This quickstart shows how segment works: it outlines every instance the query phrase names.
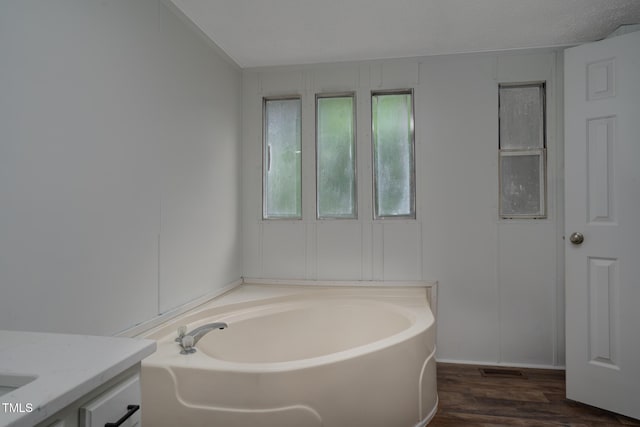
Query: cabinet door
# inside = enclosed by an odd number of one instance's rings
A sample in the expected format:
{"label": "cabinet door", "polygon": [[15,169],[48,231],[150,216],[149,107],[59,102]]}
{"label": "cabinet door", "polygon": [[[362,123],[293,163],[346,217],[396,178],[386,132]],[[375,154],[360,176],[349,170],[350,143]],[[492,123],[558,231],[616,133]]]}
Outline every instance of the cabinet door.
{"label": "cabinet door", "polygon": [[116,385],[87,404],[80,408],[80,427],[103,427],[108,423],[116,423],[124,418],[123,422],[118,426],[123,427],[131,427],[140,426],[140,405],[141,395],[139,374],[136,375]]}

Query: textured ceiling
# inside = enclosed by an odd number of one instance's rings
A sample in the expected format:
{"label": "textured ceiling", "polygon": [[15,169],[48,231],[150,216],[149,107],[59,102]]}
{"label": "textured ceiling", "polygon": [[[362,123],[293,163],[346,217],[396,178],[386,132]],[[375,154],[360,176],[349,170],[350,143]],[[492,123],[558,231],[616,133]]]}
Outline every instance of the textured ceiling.
{"label": "textured ceiling", "polygon": [[571,45],[601,39],[623,24],[640,23],[640,0],[170,0],[228,55],[243,68],[267,66],[391,58],[553,46]]}

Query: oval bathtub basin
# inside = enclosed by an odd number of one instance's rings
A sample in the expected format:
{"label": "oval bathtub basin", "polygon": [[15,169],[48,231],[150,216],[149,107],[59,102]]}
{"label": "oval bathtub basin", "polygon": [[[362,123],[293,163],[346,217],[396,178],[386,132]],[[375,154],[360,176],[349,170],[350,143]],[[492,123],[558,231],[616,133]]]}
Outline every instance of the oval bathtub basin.
{"label": "oval bathtub basin", "polygon": [[374,301],[352,300],[324,300],[272,305],[268,309],[222,317],[231,327],[218,333],[214,332],[206,335],[199,341],[198,350],[212,357],[226,361],[249,363],[267,363],[295,361],[333,354],[375,342],[401,332],[410,326],[411,321],[406,314],[394,309],[393,305]]}
{"label": "oval bathtub basin", "polygon": [[[196,312],[187,314],[147,336],[158,340],[158,351],[143,361],[142,374],[143,425],[158,427],[168,426],[273,427],[412,427],[425,424],[435,414],[437,403],[435,368],[435,321],[422,288],[382,291],[343,289],[320,292],[316,290],[292,290],[290,295],[201,308]],[[226,322],[229,328],[208,332],[196,344],[196,354],[179,355],[180,346],[174,341],[177,326],[186,324],[188,331],[210,322]]]}

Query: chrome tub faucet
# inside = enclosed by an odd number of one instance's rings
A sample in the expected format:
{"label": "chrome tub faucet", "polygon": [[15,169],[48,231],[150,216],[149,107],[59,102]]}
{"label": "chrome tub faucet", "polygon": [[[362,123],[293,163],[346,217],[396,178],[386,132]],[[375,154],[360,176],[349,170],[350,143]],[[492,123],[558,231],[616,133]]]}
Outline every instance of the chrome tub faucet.
{"label": "chrome tub faucet", "polygon": [[216,329],[224,329],[228,327],[228,324],[224,322],[215,322],[200,326],[187,333],[187,329],[185,325],[178,328],[178,337],[174,340],[179,343],[182,348],[179,354],[191,354],[196,352],[195,345],[204,335]]}

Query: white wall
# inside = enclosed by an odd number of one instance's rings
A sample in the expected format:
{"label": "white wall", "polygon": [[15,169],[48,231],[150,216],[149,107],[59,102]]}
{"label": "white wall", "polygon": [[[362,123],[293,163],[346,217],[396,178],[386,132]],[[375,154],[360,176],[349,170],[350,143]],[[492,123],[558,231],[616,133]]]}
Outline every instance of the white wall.
{"label": "white wall", "polygon": [[[561,71],[556,51],[449,56],[339,64],[245,70],[243,80],[243,271],[244,277],[361,280],[438,280],[438,359],[495,363],[549,366],[563,364],[563,323],[560,237],[562,226],[560,168],[562,147],[560,122]],[[498,83],[536,81],[547,80],[549,219],[532,221],[498,221]],[[417,219],[373,221],[370,135],[370,90],[398,89],[415,88],[417,187]],[[357,94],[358,221],[315,220],[314,115],[314,93],[356,90]],[[303,96],[302,134],[303,138],[303,221],[261,221],[262,96],[299,94]]]}
{"label": "white wall", "polygon": [[110,334],[153,318],[162,312],[224,286],[240,277],[240,194],[241,72],[171,9],[159,0],[113,1],[61,0],[7,0],[0,2],[0,290],[0,329],[10,329]]}
{"label": "white wall", "polygon": [[[0,4],[0,328],[112,334],[222,287],[243,275],[253,277],[360,280],[439,280],[438,358],[507,364],[560,365],[564,363],[562,232],[561,62],[554,51],[452,56],[252,70],[241,72],[160,0],[114,1],[55,0],[49,1],[9,0]],[[548,109],[549,219],[537,221],[498,221],[497,216],[497,82],[547,80]],[[370,90],[415,87],[418,219],[414,221],[371,221]],[[315,221],[314,93],[357,90],[359,221]],[[261,221],[261,97],[293,93],[303,94],[303,221]]]}

